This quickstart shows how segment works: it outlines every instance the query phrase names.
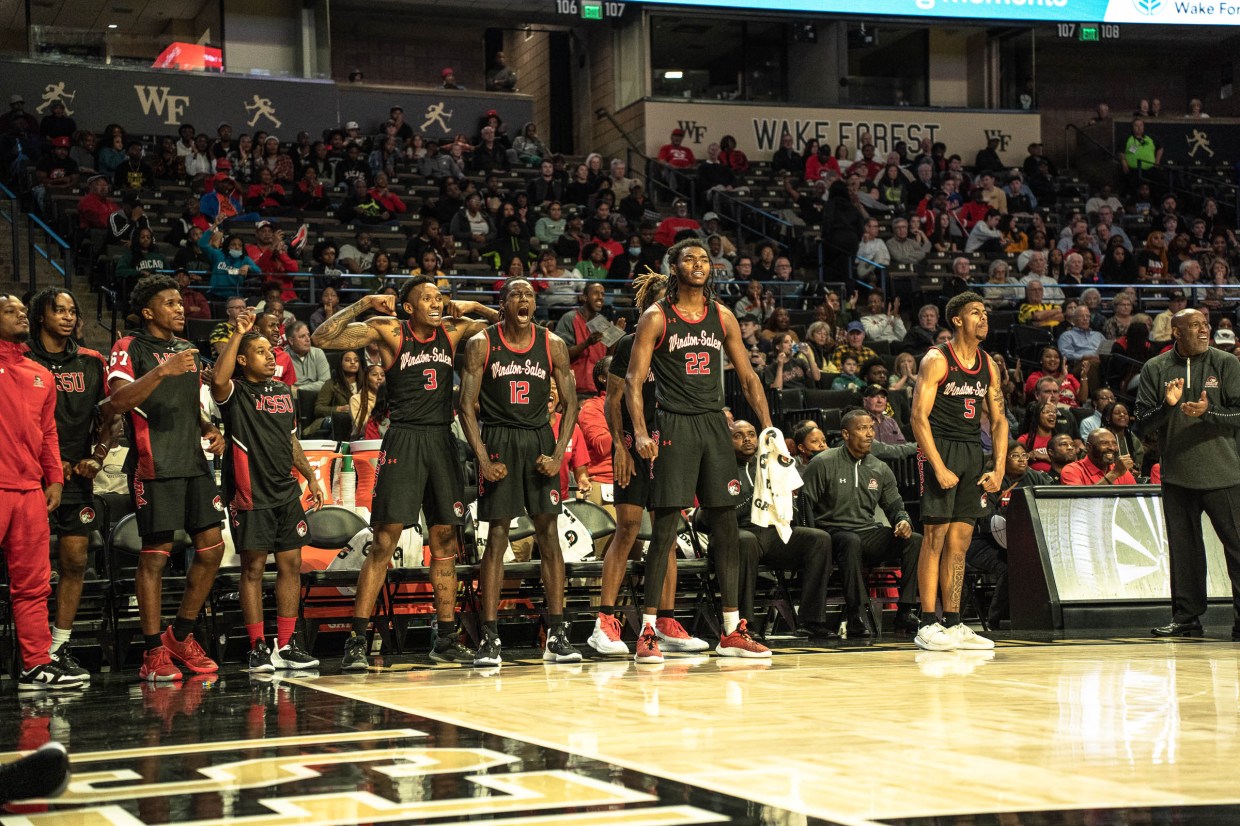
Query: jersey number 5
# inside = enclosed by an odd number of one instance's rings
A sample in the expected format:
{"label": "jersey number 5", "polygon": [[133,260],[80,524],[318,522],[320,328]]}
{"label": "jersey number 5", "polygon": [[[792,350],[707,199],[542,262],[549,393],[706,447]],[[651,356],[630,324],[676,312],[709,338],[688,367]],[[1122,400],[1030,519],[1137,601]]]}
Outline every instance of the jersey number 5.
{"label": "jersey number 5", "polygon": [[686,365],[686,373],[689,375],[710,375],[710,353],[706,352],[701,352],[697,353],[685,353]]}
{"label": "jersey number 5", "polygon": [[529,383],[526,381],[510,381],[510,404],[529,404]]}
{"label": "jersey number 5", "polygon": [[971,420],[975,418],[977,413],[976,406],[977,399],[972,397],[963,399],[964,409],[964,419]]}

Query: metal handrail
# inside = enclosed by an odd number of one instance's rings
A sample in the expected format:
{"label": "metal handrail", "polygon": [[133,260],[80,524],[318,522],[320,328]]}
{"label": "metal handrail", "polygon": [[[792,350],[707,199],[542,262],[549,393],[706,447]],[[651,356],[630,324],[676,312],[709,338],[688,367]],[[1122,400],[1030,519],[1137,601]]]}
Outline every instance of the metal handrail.
{"label": "metal handrail", "polygon": [[[65,288],[70,288],[73,269],[72,263],[73,253],[71,245],[39,217],[28,211],[27,216],[28,286],[32,292],[37,288],[36,265],[36,256],[46,260],[51,267],[61,274]],[[48,242],[47,250],[36,241],[36,230],[41,231]],[[61,263],[52,259],[53,248],[59,248]]]}
{"label": "metal handrail", "polygon": [[6,185],[0,182],[0,198],[8,202],[7,208],[0,209],[0,218],[8,222],[11,228],[12,262],[13,273],[15,278],[20,269],[20,261],[21,255],[19,237],[18,217],[20,210],[18,196]]}

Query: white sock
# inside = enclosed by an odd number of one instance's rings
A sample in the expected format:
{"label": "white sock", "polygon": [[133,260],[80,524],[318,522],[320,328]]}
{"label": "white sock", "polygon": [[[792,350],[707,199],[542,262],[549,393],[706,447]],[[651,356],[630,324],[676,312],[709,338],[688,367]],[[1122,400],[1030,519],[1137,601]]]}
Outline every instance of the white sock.
{"label": "white sock", "polygon": [[54,654],[62,645],[70,640],[71,636],[71,630],[63,630],[52,625],[51,630],[52,641],[49,652]]}
{"label": "white sock", "polygon": [[657,614],[642,614],[642,632],[644,633],[646,625],[648,625],[653,629],[657,627]]}
{"label": "white sock", "polygon": [[729,635],[733,633],[739,625],[740,620],[739,611],[723,611],[723,626],[725,635]]}

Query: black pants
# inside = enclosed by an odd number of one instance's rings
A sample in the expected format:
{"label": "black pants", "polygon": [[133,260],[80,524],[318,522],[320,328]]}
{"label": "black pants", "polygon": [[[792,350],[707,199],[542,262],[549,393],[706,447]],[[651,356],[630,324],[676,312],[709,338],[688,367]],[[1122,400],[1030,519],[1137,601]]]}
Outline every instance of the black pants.
{"label": "black pants", "polygon": [[973,571],[995,576],[997,580],[988,613],[988,624],[993,628],[1000,621],[1008,618],[1010,612],[1009,599],[1007,551],[999,546],[986,534],[974,538],[967,550],[966,557],[966,571]]}
{"label": "black pants", "polygon": [[739,543],[741,551],[740,614],[749,621],[753,619],[755,589],[759,562],[772,569],[802,571],[802,592],[798,618],[799,625],[825,621],[825,604],[827,585],[832,569],[831,551],[832,541],[826,532],[815,528],[795,527],[787,543],[781,540],[776,528],[747,526],[739,531]]}
{"label": "black pants", "polygon": [[841,529],[829,529],[833,549],[843,577],[846,603],[850,615],[858,614],[868,602],[869,594],[863,569],[898,562],[901,568],[901,583],[898,601],[902,610],[915,607],[918,601],[917,580],[917,567],[923,536],[915,531],[906,540],[895,537],[893,528],[876,524],[873,528],[856,531]]}
{"label": "black pants", "polygon": [[1187,622],[1204,614],[1207,607],[1207,563],[1201,523],[1203,512],[1208,516],[1223,546],[1228,574],[1231,581],[1235,619],[1240,623],[1240,486],[1209,490],[1189,489],[1169,484],[1164,481],[1162,485],[1163,506],[1170,554],[1173,621]]}

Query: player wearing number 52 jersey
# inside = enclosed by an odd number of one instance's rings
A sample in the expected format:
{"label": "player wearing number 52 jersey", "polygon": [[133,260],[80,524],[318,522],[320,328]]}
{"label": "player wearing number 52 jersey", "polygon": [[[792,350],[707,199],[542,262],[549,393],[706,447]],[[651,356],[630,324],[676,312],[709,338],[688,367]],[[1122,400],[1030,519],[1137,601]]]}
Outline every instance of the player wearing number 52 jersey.
{"label": "player wearing number 52 jersey", "polygon": [[[381,352],[390,409],[390,426],[382,442],[372,505],[374,544],[359,574],[353,613],[353,632],[346,642],[343,670],[367,670],[365,633],[402,529],[418,524],[421,511],[430,530],[431,576],[439,630],[429,656],[439,662],[473,662],[473,652],[461,644],[456,616],[458,527],[464,523],[464,477],[451,428],[453,417],[453,360],[459,342],[483,329],[486,323],[464,319],[464,313],[476,313],[491,321],[499,317],[497,312],[474,302],[446,301],[432,278],[419,276],[406,281],[399,299],[410,320],[402,322],[395,319],[396,297],[371,295],[332,316],[314,332],[313,341],[320,348],[349,349],[377,344]],[[355,320],[365,312],[377,313],[364,323]]]}
{"label": "player wearing number 52 jersey", "polygon": [[[469,340],[462,380],[460,411],[464,433],[477,458],[479,474],[479,517],[489,522],[489,532],[480,572],[484,633],[474,663],[480,666],[500,665],[501,657],[496,621],[510,521],[527,512],[535,527],[549,620],[544,659],[551,662],[579,662],[581,654],[571,645],[563,618],[564,566],[556,526],[560,510],[559,471],[578,416],[575,380],[564,340],[531,322],[536,303],[532,286],[527,279],[511,278],[501,288],[501,321]],[[553,438],[547,407],[553,378],[564,407],[558,442]]]}
{"label": "player wearing number 52 jersey", "polygon": [[[692,505],[695,497],[711,519],[710,549],[722,596],[724,633],[716,650],[721,656],[770,657],[770,651],[750,635],[739,616],[740,554],[736,509],[741,492],[731,439],[723,413],[723,354],[728,353],[746,398],[764,428],[771,426],[763,386],[750,366],[734,314],[713,300],[710,255],[699,239],[687,239],[674,245],[668,252],[670,271],[666,297],[643,312],[638,324],[625,383],[625,400],[631,415],[637,454],[651,462],[650,507],[654,515],[652,549],[668,549],[674,537],[681,509]],[[656,614],[666,571],[667,557],[658,552],[647,554],[642,630],[637,649],[638,658],[658,657]],[[646,377],[653,368],[658,413],[652,428],[645,418]]]}
{"label": "player wearing number 52 jersey", "polygon": [[[970,291],[953,297],[946,306],[945,318],[953,333],[951,341],[930,349],[921,362],[912,406],[911,425],[918,444],[918,457],[922,488],[921,511],[925,530],[918,566],[918,579],[922,606],[921,625],[914,642],[926,650],[990,649],[994,642],[978,636],[960,621],[960,605],[966,552],[972,538],[975,520],[985,512],[985,494],[999,491],[1006,460],[1008,429],[998,369],[980,346],[988,332],[988,316],[982,296]],[[980,437],[981,420],[984,412],[990,423],[995,470],[986,471]],[[941,588],[945,620],[940,624],[935,614]]]}
{"label": "player wearing number 52 jersey", "polygon": [[[215,578],[224,548],[221,533],[223,503],[199,442],[207,437],[212,453],[222,453],[224,445],[220,432],[204,417],[199,400],[201,365],[196,348],[178,336],[186,324],[178,282],[166,276],[149,276],[138,281],[130,296],[131,309],[141,316],[142,330],[117,341],[111,352],[108,375],[112,409],[123,415],[130,446],[126,466],[142,547],[135,579],[141,625],[147,648],[139,677],[151,681],[174,681],[183,676],[171,660],[177,660],[195,673],[214,673],[219,667],[206,656],[191,632]],[[186,578],[186,589],[174,623],[160,635],[162,573],[172,548],[174,532],[183,527],[191,536],[197,553]]]}
{"label": "player wearing number 52 jersey", "polygon": [[49,368],[55,381],[56,395],[55,416],[65,480],[60,506],[51,514],[51,530],[57,536],[58,579],[55,621],[52,628],[51,657],[68,673],[87,681],[91,674],[75,660],[70,645],[71,630],[80,603],[88,554],[89,535],[98,527],[93,495],[93,481],[112,445],[114,416],[105,402],[107,395],[107,362],[99,352],[79,346],[73,338],[80,318],[77,303],[70,290],[51,286],[33,295],[31,313],[35,330],[28,343],[27,357]]}

